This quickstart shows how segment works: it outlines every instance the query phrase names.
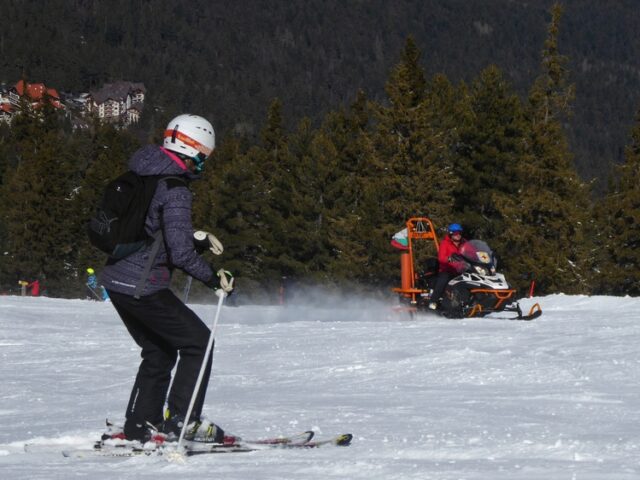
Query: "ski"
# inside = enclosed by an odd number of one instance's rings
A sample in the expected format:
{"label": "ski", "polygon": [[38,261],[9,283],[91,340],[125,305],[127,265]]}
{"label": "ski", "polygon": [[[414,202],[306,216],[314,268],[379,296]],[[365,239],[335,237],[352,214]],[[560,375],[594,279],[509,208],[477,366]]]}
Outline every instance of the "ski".
{"label": "ski", "polygon": [[185,456],[191,456],[216,453],[245,452],[249,452],[270,449],[307,449],[318,448],[324,446],[350,446],[353,437],[352,434],[341,434],[334,437],[325,439],[298,443],[252,443],[243,443],[228,445],[212,445],[204,449],[191,449],[187,448],[185,452]]}
{"label": "ski", "polygon": [[281,436],[272,438],[253,440],[244,440],[239,437],[235,437],[237,443],[241,443],[259,445],[285,445],[302,444],[310,442],[314,436],[315,432],[308,430],[292,436],[288,437]]}
{"label": "ski", "polygon": [[[184,446],[183,452],[185,456],[228,453],[249,452],[272,449],[292,449],[301,448],[306,449],[332,445],[337,446],[348,446],[353,438],[351,434],[343,434],[320,440],[315,440],[313,431],[309,430],[290,436],[282,436],[253,440],[230,436],[229,441],[222,444],[212,444],[194,441],[188,441]],[[175,452],[174,445],[170,443],[154,444],[150,442],[144,445],[138,443],[125,441],[116,437],[112,439],[103,439],[95,442],[93,449],[80,448],[74,449],[63,449],[62,453],[64,457],[83,458],[93,456],[121,457],[142,456],[160,456]]]}
{"label": "ski", "polygon": [[[312,440],[313,432],[309,431],[290,437],[279,437],[249,441],[243,440],[227,444],[208,444],[196,442],[188,442],[184,447],[183,452],[185,456],[190,456],[210,454],[242,453],[275,449],[305,449],[318,448],[324,446],[349,446],[353,437],[350,433],[320,440]],[[156,456],[161,456],[176,452],[172,444],[165,444],[146,446],[135,446],[128,443],[110,444],[99,441],[95,444],[94,449],[77,449],[63,450],[62,455],[69,458],[85,458],[94,456],[109,457]]]}
{"label": "ski", "polygon": [[320,440],[309,441],[303,444],[296,444],[292,445],[292,448],[315,448],[327,445],[340,446],[349,446],[353,438],[353,434],[341,434],[331,438]]}
{"label": "ski", "polygon": [[[305,443],[310,441],[314,435],[314,431],[308,430],[289,436],[279,436],[271,438],[267,438],[254,440],[248,439],[244,439],[236,435],[229,435],[225,436],[224,444],[244,443],[255,444],[274,444]],[[124,441],[125,439],[123,431],[123,427],[106,419],[107,432],[102,437],[100,441],[96,442],[95,448],[97,448],[106,442],[112,441]],[[188,440],[190,444],[196,444],[204,443],[197,440]]]}
{"label": "ski", "polygon": [[[166,445],[147,447],[143,446],[121,445],[105,445],[98,448],[90,449],[80,449],[62,450],[62,456],[69,458],[112,457],[156,456],[161,456],[177,451],[170,446]],[[249,452],[255,451],[257,449],[240,444],[213,444],[203,448],[194,448],[186,446],[183,449],[186,456],[202,454]]]}
{"label": "ski", "polygon": [[[124,436],[121,432],[115,433],[112,432],[103,434],[102,439],[95,441],[93,445],[93,449],[86,447],[77,447],[56,442],[48,443],[27,443],[23,446],[25,453],[40,453],[59,452],[61,448],[66,452],[72,452],[75,450],[86,452],[90,451],[109,450],[117,450],[131,448],[144,449],[143,445],[138,442],[130,442],[125,440]],[[252,440],[245,440],[235,436],[226,436],[224,444],[213,444],[195,441],[187,441],[187,444],[193,449],[204,448],[213,445],[222,449],[237,449],[241,445],[251,445],[280,446],[290,444],[303,444],[309,442],[314,436],[314,431],[305,431],[289,436],[279,436],[271,438],[264,438]],[[151,441],[148,448],[152,450],[157,446],[163,446],[166,444],[160,443],[154,445]],[[107,422],[108,427],[117,429],[117,426]],[[170,441],[165,445],[171,445]]]}
{"label": "ski", "polygon": [[522,312],[519,305],[513,310],[509,310],[505,309],[504,311],[514,311],[518,315],[515,317],[486,317],[489,319],[509,320],[530,321],[536,319],[542,315],[542,310],[539,303],[535,303],[530,309],[529,313],[525,315]]}

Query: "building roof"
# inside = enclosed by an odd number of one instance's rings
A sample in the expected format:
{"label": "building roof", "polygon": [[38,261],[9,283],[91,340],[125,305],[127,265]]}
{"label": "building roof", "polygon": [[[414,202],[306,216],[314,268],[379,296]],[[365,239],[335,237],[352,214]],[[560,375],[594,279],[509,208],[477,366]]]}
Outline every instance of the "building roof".
{"label": "building roof", "polygon": [[32,100],[42,100],[45,94],[55,99],[59,100],[60,97],[56,89],[52,88],[48,88],[42,83],[33,84],[27,83],[22,79],[17,82],[15,88],[19,96],[28,96]]}
{"label": "building roof", "polygon": [[47,88],[43,83],[31,84],[22,79],[20,79],[13,88],[20,97],[27,97],[31,102],[33,107],[37,108],[41,106],[46,96],[48,96],[50,104],[56,108],[61,109],[65,108],[61,102],[60,97],[56,89],[52,88]]}
{"label": "building roof", "polygon": [[90,93],[96,103],[100,104],[105,102],[110,99],[120,101],[124,101],[129,93],[136,91],[146,92],[146,90],[143,83],[137,83],[122,81],[106,84],[100,90]]}

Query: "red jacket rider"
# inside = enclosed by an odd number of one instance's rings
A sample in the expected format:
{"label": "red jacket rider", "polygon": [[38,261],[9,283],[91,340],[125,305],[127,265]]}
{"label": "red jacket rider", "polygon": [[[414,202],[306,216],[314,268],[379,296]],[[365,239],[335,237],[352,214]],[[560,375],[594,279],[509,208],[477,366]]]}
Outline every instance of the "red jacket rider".
{"label": "red jacket rider", "polygon": [[460,249],[466,240],[462,236],[462,227],[458,224],[453,224],[449,226],[448,233],[440,244],[438,252],[439,268],[439,272],[445,272],[455,276],[464,271],[465,267],[465,263],[461,261],[454,261],[450,260],[450,257],[455,254],[460,254]]}
{"label": "red jacket rider", "polygon": [[463,271],[466,267],[464,262],[460,261],[450,260],[451,256],[460,252],[461,247],[465,241],[462,237],[463,228],[459,224],[455,223],[448,226],[448,234],[439,245],[438,254],[439,266],[439,270],[429,303],[428,308],[434,310],[438,308],[438,303],[444,292],[449,281]]}

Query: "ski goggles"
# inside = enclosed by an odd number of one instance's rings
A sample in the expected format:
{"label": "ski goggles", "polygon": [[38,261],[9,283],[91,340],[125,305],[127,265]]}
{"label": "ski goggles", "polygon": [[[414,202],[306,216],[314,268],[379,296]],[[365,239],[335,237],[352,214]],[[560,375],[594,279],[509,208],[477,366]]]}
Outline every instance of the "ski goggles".
{"label": "ski goggles", "polygon": [[195,157],[191,157],[195,165],[195,169],[196,173],[200,173],[203,171],[204,167],[204,163],[208,156],[202,153],[198,153]]}

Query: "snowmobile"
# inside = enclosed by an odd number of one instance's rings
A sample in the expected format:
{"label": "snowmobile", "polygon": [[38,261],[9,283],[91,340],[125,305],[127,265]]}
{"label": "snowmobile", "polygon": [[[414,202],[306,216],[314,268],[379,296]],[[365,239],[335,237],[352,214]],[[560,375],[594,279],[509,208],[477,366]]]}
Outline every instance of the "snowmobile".
{"label": "snowmobile", "polygon": [[[516,320],[532,320],[543,314],[540,305],[536,303],[525,316],[516,299],[516,290],[510,287],[504,275],[497,272],[495,254],[483,240],[469,240],[462,245],[459,258],[454,258],[466,267],[463,272],[449,281],[436,312],[448,318],[460,318],[481,317],[498,312],[512,312],[517,315],[509,318]],[[393,236],[392,245],[401,251],[401,287],[392,290],[399,294],[403,311],[407,310],[412,317],[419,311],[427,311],[438,272],[437,252],[440,245],[432,221],[424,216],[408,219],[405,229]],[[428,257],[423,263],[424,268],[419,271],[415,269],[417,253],[415,244],[417,240],[430,240],[435,249],[435,256]]]}

